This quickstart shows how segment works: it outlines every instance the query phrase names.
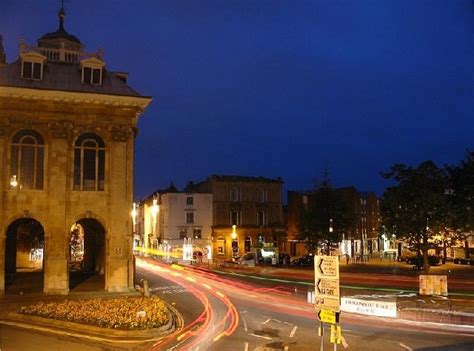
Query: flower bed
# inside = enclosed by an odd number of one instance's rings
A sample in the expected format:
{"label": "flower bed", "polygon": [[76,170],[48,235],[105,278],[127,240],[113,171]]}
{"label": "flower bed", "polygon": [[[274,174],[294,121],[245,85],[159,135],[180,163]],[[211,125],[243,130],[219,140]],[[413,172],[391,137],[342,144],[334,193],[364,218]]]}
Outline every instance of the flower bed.
{"label": "flower bed", "polygon": [[33,305],[20,307],[18,313],[35,316],[102,327],[125,330],[132,330],[157,328],[167,323],[169,319],[168,311],[165,304],[158,297],[126,297],[122,298],[79,300],[66,300],[61,302],[39,303]]}

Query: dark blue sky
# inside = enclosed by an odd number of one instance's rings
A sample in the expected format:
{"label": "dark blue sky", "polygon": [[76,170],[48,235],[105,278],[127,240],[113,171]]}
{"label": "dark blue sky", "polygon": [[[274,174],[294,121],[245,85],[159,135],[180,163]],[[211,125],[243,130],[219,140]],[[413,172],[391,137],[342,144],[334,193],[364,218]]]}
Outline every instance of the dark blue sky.
{"label": "dark blue sky", "polygon": [[[474,149],[474,5],[472,0],[211,0],[121,1],[72,0],[67,3],[66,31],[79,37],[89,51],[104,49],[108,69],[130,71],[130,85],[143,94],[153,96],[154,101],[139,122],[139,134],[136,145],[136,196],[141,197],[173,180],[180,188],[189,180],[198,181],[213,173],[283,177],[287,189],[305,189],[327,168],[336,186],[354,185],[362,191],[374,190],[381,194],[387,184],[378,174],[396,162],[413,164],[430,158],[441,165],[461,161],[467,148]],[[22,35],[31,44],[44,33],[56,30],[59,0],[0,0],[0,32],[4,37],[8,62],[17,58],[17,44]]]}

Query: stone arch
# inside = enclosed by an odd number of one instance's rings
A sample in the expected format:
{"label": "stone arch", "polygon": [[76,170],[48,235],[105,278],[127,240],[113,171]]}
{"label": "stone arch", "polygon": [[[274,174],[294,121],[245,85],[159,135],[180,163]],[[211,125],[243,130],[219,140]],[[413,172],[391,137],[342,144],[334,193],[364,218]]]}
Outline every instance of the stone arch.
{"label": "stone arch", "polygon": [[107,243],[106,236],[106,230],[103,224],[98,219],[91,216],[87,216],[78,219],[72,224],[69,236],[67,252],[68,254],[69,286],[71,290],[77,287],[82,290],[99,290],[105,288],[106,252],[106,247]]}
{"label": "stone arch", "polygon": [[44,277],[45,235],[44,226],[37,220],[31,217],[21,216],[12,220],[6,229],[5,252],[4,266],[5,270],[5,290],[13,293],[20,292],[39,292],[43,290],[44,282]]}

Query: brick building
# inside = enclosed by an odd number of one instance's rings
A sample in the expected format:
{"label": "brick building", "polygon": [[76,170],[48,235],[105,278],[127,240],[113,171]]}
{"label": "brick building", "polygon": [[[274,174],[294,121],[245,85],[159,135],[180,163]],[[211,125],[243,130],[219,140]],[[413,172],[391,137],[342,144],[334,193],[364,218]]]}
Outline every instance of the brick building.
{"label": "brick building", "polygon": [[[339,250],[341,254],[348,254],[352,256],[372,254],[375,251],[380,251],[379,240],[380,214],[379,207],[379,200],[373,192],[363,193],[358,192],[355,187],[347,187],[335,189],[337,193],[356,219],[355,226],[343,236],[342,241],[339,246]],[[304,241],[299,240],[300,226],[300,217],[303,210],[308,208],[312,201],[312,191],[288,191],[288,244],[290,256],[301,256],[307,253]]]}

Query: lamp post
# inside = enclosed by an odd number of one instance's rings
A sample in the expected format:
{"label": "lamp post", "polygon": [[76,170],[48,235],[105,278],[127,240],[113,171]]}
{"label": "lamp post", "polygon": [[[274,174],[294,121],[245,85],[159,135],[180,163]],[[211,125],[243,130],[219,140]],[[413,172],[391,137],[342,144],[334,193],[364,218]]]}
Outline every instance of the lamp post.
{"label": "lamp post", "polygon": [[137,209],[137,204],[134,202],[132,206],[131,217],[132,215],[132,229],[133,247],[137,246],[135,244],[136,226]]}
{"label": "lamp post", "polygon": [[157,223],[157,217],[159,210],[158,199],[155,195],[153,199],[152,210],[152,219],[153,217],[152,226],[152,234],[153,238],[156,238],[156,234],[157,230],[156,231]]}

